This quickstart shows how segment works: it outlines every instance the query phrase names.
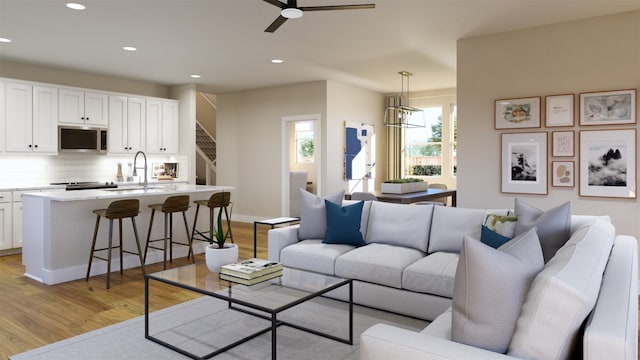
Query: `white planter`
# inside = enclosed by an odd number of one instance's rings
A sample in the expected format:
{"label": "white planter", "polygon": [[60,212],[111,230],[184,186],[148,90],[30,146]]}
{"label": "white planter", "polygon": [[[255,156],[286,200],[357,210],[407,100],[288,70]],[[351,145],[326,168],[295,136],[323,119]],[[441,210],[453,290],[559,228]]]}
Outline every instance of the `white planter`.
{"label": "white planter", "polygon": [[427,190],[428,186],[428,182],[424,181],[422,182],[400,183],[381,183],[381,192],[383,193],[402,194],[407,193],[418,192]]}
{"label": "white planter", "polygon": [[205,252],[206,264],[210,271],[215,272],[219,272],[220,266],[229,264],[234,263],[238,261],[238,246],[235,244],[225,244],[222,249],[218,248],[217,244],[211,244],[206,247]]}

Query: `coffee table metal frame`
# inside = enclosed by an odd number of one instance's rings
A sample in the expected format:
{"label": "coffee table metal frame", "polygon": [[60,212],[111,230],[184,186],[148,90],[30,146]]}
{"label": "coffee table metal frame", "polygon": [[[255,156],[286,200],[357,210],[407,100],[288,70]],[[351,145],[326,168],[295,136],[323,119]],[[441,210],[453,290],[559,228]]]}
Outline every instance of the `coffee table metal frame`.
{"label": "coffee table metal frame", "polygon": [[[271,359],[276,360],[277,328],[283,325],[353,346],[353,288],[351,279],[344,279],[332,285],[290,302],[282,306],[275,308],[266,307],[232,297],[232,289],[236,284],[229,282],[227,295],[202,289],[163,278],[156,275],[164,271],[145,275],[145,338],[157,343],[193,359],[208,359],[213,357],[263,334],[271,331]],[[156,281],[223,300],[228,301],[228,308],[271,321],[270,326],[259,330],[245,337],[204,356],[199,356],[157,338],[149,334],[149,280]],[[282,312],[295,306],[346,285],[348,285],[349,298],[348,303],[349,330],[347,338],[338,337],[286,321],[278,320],[277,315]],[[258,311],[256,312],[235,306],[234,304],[240,305]],[[195,266],[194,263],[186,266]]]}

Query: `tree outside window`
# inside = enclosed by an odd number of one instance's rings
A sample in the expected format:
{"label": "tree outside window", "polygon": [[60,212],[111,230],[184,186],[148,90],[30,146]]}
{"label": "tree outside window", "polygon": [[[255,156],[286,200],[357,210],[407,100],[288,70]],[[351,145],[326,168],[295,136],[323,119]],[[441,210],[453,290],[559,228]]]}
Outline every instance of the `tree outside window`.
{"label": "tree outside window", "polygon": [[314,153],[315,147],[314,138],[313,121],[299,121],[295,123],[296,158],[296,163],[314,163]]}

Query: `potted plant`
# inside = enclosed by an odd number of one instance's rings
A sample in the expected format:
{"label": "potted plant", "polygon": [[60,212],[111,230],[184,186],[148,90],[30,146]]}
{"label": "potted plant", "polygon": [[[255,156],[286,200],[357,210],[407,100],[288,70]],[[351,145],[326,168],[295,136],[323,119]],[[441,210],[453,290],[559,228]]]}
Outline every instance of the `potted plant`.
{"label": "potted plant", "polygon": [[[207,237],[209,244],[205,250],[205,257],[207,266],[211,272],[219,272],[219,266],[237,262],[238,258],[238,247],[235,243],[227,244],[226,241],[231,233],[231,229],[228,225],[226,232],[223,228],[222,213],[224,211],[225,203],[229,204],[230,193],[222,193],[220,206],[217,218],[215,231]],[[228,215],[231,216],[233,205],[231,202],[231,208]]]}
{"label": "potted plant", "polygon": [[427,190],[428,186],[428,182],[422,180],[418,178],[404,178],[402,179],[387,180],[381,184],[381,192],[384,193],[402,194],[407,193],[423,191]]}

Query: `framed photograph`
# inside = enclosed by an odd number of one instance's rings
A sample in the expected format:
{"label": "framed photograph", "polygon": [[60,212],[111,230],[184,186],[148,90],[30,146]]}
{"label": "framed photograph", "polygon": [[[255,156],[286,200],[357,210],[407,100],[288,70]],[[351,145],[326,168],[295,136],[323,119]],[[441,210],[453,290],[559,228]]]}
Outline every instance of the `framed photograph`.
{"label": "framed photograph", "polygon": [[495,100],[495,129],[524,128],[532,128],[541,127],[540,114],[540,97],[530,97],[532,98],[509,99],[501,99]]}
{"label": "framed photograph", "polygon": [[600,92],[580,93],[580,125],[604,125],[627,124],[636,124],[636,89],[623,90]]}
{"label": "framed photograph", "polygon": [[552,186],[557,187],[574,187],[574,161],[552,161]]}
{"label": "framed photograph", "polygon": [[622,130],[588,130],[580,131],[580,161],[579,165],[580,179],[579,192],[580,196],[631,198],[636,199],[636,129],[624,129]]}
{"label": "framed photograph", "polygon": [[533,133],[505,133],[501,134],[501,192],[510,193],[547,194],[547,132],[535,132]]}
{"label": "framed photograph", "polygon": [[552,134],[552,156],[557,157],[574,156],[574,131],[553,131]]}
{"label": "framed photograph", "polygon": [[546,127],[574,126],[574,94],[564,94],[562,95],[545,96],[545,107],[546,111],[545,122]]}

